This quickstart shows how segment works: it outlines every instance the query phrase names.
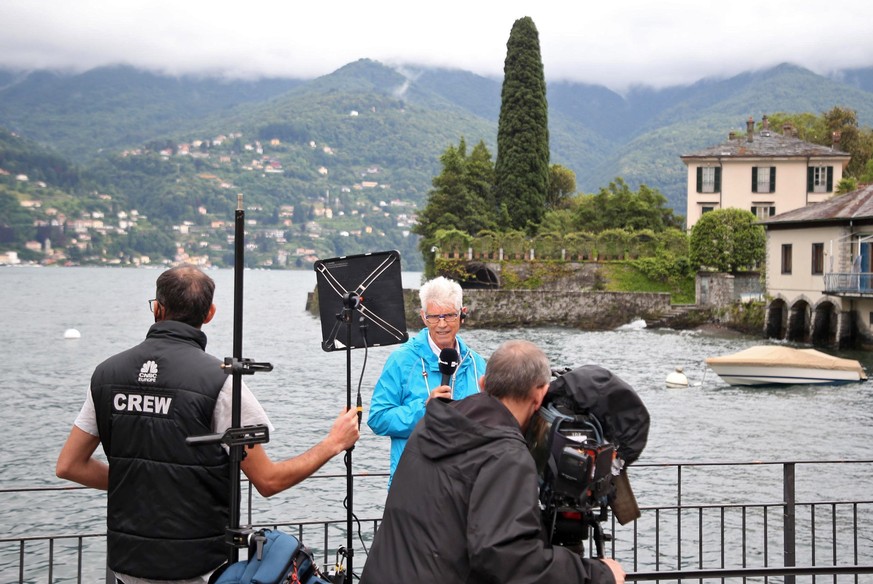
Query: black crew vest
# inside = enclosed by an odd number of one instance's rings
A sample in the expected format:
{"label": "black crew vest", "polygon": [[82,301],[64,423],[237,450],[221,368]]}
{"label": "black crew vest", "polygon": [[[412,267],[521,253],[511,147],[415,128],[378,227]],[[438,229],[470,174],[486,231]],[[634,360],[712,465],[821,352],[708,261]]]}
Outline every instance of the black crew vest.
{"label": "black crew vest", "polygon": [[196,577],[212,570],[226,560],[227,550],[224,537],[229,515],[229,459],[221,445],[188,446],[185,437],[212,433],[212,418],[219,391],[227,379],[218,359],[205,353],[206,337],[200,330],[178,321],[163,321],[153,325],[142,343],[101,363],[92,376],[91,387],[102,446],[109,461],[109,480],[107,517],[109,566],[113,571],[149,579],[170,580]]}

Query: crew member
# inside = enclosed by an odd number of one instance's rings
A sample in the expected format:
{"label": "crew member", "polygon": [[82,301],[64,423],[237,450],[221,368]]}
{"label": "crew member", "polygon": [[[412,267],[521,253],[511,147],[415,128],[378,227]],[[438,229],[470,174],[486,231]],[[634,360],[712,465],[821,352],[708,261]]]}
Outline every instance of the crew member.
{"label": "crew member", "polygon": [[[467,312],[462,305],[463,291],[457,282],[440,276],[425,283],[419,291],[421,305],[420,314],[425,328],[389,355],[373,391],[367,423],[375,434],[389,436],[391,440],[389,485],[408,438],[415,426],[424,414],[426,403],[433,398],[461,399],[478,391],[478,380],[485,372],[486,367],[484,359],[465,344],[458,334]],[[456,370],[444,384],[439,364],[439,357],[443,349],[456,349],[459,360]]]}
{"label": "crew member", "polygon": [[546,544],[538,500],[538,473],[522,434],[547,393],[551,375],[548,359],[535,345],[526,341],[509,341],[500,346],[489,359],[488,369],[482,381],[483,393],[458,401],[435,399],[428,403],[426,415],[410,437],[387,498],[384,514],[362,573],[361,584],[441,583],[448,582],[523,584],[566,582],[592,584],[623,584],[625,571],[613,559],[587,559],[566,548]]}
{"label": "crew member", "polygon": [[[105,360],[93,373],[87,397],[57,460],[56,476],[108,492],[107,529],[109,567],[123,584],[147,584],[153,582],[207,583],[210,574],[228,558],[225,531],[229,521],[230,469],[228,452],[221,444],[189,446],[186,437],[224,432],[231,424],[233,378],[222,371],[220,360],[205,353],[207,338],[199,328],[213,318],[216,308],[213,302],[214,280],[192,265],[181,265],[163,272],[157,279],[156,298],[149,302],[155,320],[142,343]],[[268,497],[301,482],[334,456],[350,448],[358,440],[357,415],[353,409],[338,415],[326,437],[306,452],[288,460],[273,462],[260,444],[246,450],[240,467],[261,494]],[[247,387],[242,384],[241,425],[265,424],[273,429],[263,409]],[[109,464],[92,457],[100,443]]]}

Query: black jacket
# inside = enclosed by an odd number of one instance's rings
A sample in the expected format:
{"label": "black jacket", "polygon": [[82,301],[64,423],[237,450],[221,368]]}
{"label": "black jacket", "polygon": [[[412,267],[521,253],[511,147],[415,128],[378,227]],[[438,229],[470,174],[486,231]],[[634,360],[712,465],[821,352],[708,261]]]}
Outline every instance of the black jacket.
{"label": "black jacket", "polygon": [[185,437],[212,433],[212,419],[217,398],[227,377],[221,369],[219,360],[205,353],[206,337],[200,330],[180,322],[164,321],[153,325],[142,343],[101,363],[92,376],[91,385],[101,442],[109,462],[109,482],[107,520],[108,564],[114,571],[143,578],[165,580],[195,577],[217,568],[228,556],[223,534],[228,523],[230,488],[229,458],[219,444],[188,446]]}
{"label": "black jacket", "polygon": [[544,540],[538,501],[538,482],[536,469],[516,420],[500,401],[486,394],[478,394],[456,402],[430,400],[426,414],[411,436],[397,469],[386,503],[385,513],[363,570],[361,584],[414,582],[419,584],[451,582],[521,584],[577,582],[581,583],[612,584],[614,580],[607,566],[601,562],[584,559],[567,549],[549,546]]}

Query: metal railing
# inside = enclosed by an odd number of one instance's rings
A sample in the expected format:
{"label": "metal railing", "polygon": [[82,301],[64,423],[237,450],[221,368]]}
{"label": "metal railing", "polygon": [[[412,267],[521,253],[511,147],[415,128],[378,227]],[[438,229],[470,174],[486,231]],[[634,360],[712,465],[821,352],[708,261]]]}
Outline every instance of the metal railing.
{"label": "metal railing", "polygon": [[[631,482],[639,503],[660,499],[652,504],[640,505],[641,518],[622,526],[611,517],[604,527],[613,535],[606,547],[606,554],[620,561],[628,573],[628,582],[754,582],[794,584],[826,582],[859,584],[873,580],[873,460],[842,461],[637,463],[631,467]],[[3,582],[91,582],[85,571],[105,570],[105,535],[101,533],[8,534],[0,538],[0,571]],[[294,521],[257,525],[284,529],[298,536],[314,553],[323,566],[333,566],[335,550],[346,542],[345,519],[324,521]],[[365,563],[366,550],[378,527],[380,517],[360,518],[355,553],[357,570]],[[10,499],[26,491],[43,491],[53,496],[68,488],[0,489],[0,505],[10,506]],[[842,493],[848,483],[854,485],[856,495],[839,498],[817,496],[816,491]],[[713,485],[731,488],[731,493],[714,492]],[[336,475],[319,475],[308,480],[335,479]],[[823,478],[842,477],[829,485]],[[747,484],[750,492],[735,486]]]}
{"label": "metal railing", "polygon": [[824,293],[842,293],[873,294],[873,273],[868,272],[856,273],[828,273],[824,274]]}

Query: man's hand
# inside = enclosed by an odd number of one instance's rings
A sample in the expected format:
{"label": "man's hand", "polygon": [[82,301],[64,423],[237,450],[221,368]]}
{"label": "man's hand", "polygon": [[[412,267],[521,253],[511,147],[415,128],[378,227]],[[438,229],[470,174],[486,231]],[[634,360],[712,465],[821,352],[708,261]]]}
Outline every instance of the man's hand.
{"label": "man's hand", "polygon": [[610,569],[613,575],[615,580],[615,584],[625,584],[625,571],[618,562],[610,558],[604,558],[600,560],[607,565]]}
{"label": "man's hand", "polygon": [[329,433],[324,439],[302,454],[283,461],[273,462],[266,453],[262,444],[256,444],[246,451],[246,455],[241,464],[241,468],[262,496],[269,497],[293,486],[309,477],[333,457],[354,445],[359,436],[356,408],[352,408],[337,416]]}
{"label": "man's hand", "polygon": [[432,399],[437,398],[441,398],[452,399],[452,390],[450,386],[446,385],[442,385],[437,387],[437,388],[430,392],[429,396],[425,403],[429,402]]}
{"label": "man's hand", "polygon": [[359,438],[358,418],[356,408],[351,408],[338,416],[334,422],[326,440],[335,447],[335,455],[352,447]]}

